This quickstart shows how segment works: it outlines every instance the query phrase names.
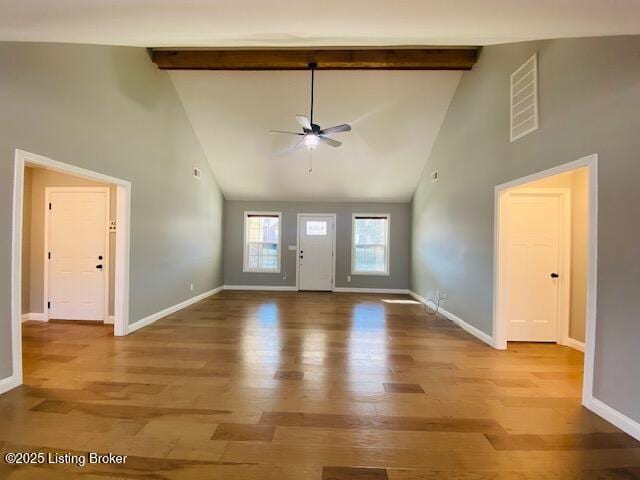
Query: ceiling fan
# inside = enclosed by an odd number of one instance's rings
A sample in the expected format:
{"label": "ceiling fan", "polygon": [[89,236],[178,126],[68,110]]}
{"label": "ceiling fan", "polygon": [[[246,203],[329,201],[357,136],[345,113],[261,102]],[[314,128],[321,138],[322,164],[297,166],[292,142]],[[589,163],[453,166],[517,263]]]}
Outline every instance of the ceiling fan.
{"label": "ceiling fan", "polygon": [[310,63],[309,67],[311,71],[311,100],[310,119],[303,115],[296,115],[297,122],[302,126],[303,133],[295,132],[272,130],[268,133],[279,134],[288,134],[302,136],[302,140],[296,146],[296,148],[304,145],[311,150],[315,149],[320,143],[324,143],[334,147],[339,147],[343,143],[327,136],[328,134],[346,132],[351,131],[351,126],[347,124],[343,124],[323,129],[317,124],[313,123],[314,95],[314,80],[315,70],[317,67],[317,63]]}

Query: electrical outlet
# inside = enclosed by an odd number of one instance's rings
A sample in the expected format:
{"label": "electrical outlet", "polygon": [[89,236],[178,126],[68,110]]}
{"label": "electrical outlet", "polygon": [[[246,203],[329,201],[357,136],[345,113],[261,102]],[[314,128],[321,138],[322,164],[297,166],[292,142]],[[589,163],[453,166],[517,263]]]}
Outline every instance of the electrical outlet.
{"label": "electrical outlet", "polygon": [[351,275],[348,275],[347,278],[347,282],[351,282]]}
{"label": "electrical outlet", "polygon": [[194,290],[194,284],[192,283],[191,282],[189,287],[191,292],[192,291]]}

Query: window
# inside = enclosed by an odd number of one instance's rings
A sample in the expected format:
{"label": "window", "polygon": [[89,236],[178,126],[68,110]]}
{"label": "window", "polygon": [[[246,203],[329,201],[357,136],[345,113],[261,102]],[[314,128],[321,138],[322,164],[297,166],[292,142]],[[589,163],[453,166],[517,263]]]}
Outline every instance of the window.
{"label": "window", "polygon": [[243,271],[248,272],[263,272],[280,273],[280,237],[281,213],[277,212],[245,212],[244,255],[244,266]]}
{"label": "window", "polygon": [[353,214],[352,237],[352,274],[379,275],[389,275],[389,230],[390,214]]}
{"label": "window", "polygon": [[327,236],[327,221],[306,221],[306,236]]}

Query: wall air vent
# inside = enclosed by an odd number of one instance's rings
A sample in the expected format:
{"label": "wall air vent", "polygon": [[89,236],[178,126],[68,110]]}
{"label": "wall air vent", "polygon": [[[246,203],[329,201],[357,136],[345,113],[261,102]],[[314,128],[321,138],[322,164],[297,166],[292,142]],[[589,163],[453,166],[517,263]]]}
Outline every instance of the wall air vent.
{"label": "wall air vent", "polygon": [[510,141],[512,142],[524,136],[538,128],[538,113],[537,64],[537,52],[514,72],[510,76]]}

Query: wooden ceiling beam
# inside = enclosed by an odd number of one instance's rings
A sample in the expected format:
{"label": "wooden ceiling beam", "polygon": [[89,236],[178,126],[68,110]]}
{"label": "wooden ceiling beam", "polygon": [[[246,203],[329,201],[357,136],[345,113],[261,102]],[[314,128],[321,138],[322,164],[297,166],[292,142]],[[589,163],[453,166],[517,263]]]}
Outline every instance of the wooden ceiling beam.
{"label": "wooden ceiling beam", "polygon": [[206,50],[164,49],[151,51],[152,59],[160,69],[167,70],[305,70],[309,68],[309,63],[317,63],[317,70],[470,70],[477,60],[480,47],[431,47],[419,48],[399,48],[339,49],[335,48],[319,49],[248,49]]}

